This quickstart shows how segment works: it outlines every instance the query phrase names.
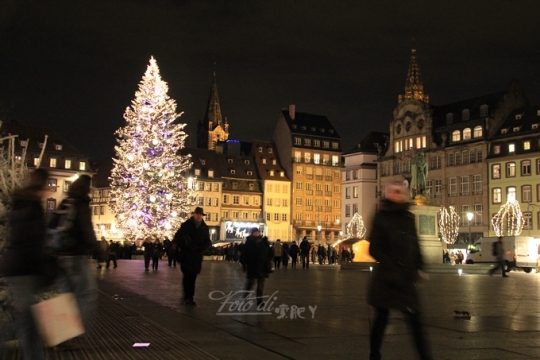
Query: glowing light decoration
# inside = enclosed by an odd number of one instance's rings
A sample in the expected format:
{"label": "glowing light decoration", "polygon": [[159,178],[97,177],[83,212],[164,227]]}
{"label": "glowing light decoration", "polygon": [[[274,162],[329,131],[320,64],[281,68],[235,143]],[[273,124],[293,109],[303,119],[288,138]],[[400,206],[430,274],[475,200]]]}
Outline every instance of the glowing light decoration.
{"label": "glowing light decoration", "polygon": [[151,59],[131,106],[127,108],[124,114],[126,125],[116,131],[117,138],[116,155],[111,175],[111,200],[109,204],[116,217],[117,226],[129,240],[144,239],[149,237],[170,238],[184,220],[194,202],[193,189],[187,185],[188,179],[184,176],[191,167],[190,156],[178,155],[179,149],[183,148],[187,136],[183,130],[186,124],[173,123],[182,113],[176,113],[176,102],[167,95],[168,89],[167,83],[162,80],[155,59]]}
{"label": "glowing light decoration", "polygon": [[362,216],[357,213],[355,213],[352,218],[348,225],[346,227],[346,237],[349,238],[354,238],[363,239],[366,233],[366,228],[363,221]]}
{"label": "glowing light decoration", "polygon": [[449,206],[448,209],[442,206],[439,211],[440,217],[439,224],[439,228],[443,241],[448,244],[454,244],[458,238],[459,232],[459,226],[460,216],[456,212],[454,206]]}
{"label": "glowing light decoration", "polygon": [[519,202],[515,198],[515,193],[510,192],[508,195],[508,199],[506,203],[501,206],[497,214],[494,215],[492,219],[492,225],[497,237],[498,236],[517,236],[521,234],[524,224],[523,214],[522,213]]}

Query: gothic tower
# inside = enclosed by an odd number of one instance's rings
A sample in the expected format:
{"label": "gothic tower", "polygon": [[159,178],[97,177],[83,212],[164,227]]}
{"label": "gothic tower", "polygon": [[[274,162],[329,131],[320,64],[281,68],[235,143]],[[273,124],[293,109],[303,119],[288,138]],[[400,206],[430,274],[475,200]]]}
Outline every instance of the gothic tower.
{"label": "gothic tower", "polygon": [[199,120],[197,136],[197,147],[207,149],[214,150],[217,142],[227,140],[229,135],[229,125],[226,117],[224,121],[223,121],[216,83],[216,75],[214,71],[213,77],[213,81],[208,101],[205,115],[201,123]]}
{"label": "gothic tower", "polygon": [[417,62],[416,49],[414,45],[411,50],[411,57],[407,77],[405,87],[405,95],[398,95],[398,103],[404,100],[409,99],[419,100],[429,104],[429,96],[425,95],[423,89],[423,85],[421,80],[419,67]]}

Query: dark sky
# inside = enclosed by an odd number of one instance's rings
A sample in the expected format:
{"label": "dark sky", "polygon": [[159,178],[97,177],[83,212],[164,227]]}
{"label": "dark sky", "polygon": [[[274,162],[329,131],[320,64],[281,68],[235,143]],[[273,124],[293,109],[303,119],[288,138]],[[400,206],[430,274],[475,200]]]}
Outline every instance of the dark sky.
{"label": "dark sky", "polygon": [[194,147],[197,120],[204,115],[215,64],[222,112],[229,119],[231,136],[243,140],[270,139],[280,109],[294,102],[298,111],[328,116],[342,137],[347,151],[371,130],[388,131],[388,122],[399,95],[403,92],[413,37],[416,42],[419,63],[425,90],[434,105],[443,104],[503,90],[511,79],[519,79],[531,104],[540,104],[540,1],[499,0],[471,1],[331,1],[231,0],[227,1],[133,0],[0,0],[0,102],[12,107],[7,118],[24,123],[41,124],[56,129],[83,152],[96,159],[113,155],[114,131],[124,125],[123,112],[130,103],[152,54],[157,60],[163,77],[169,84],[169,95],[176,100]]}

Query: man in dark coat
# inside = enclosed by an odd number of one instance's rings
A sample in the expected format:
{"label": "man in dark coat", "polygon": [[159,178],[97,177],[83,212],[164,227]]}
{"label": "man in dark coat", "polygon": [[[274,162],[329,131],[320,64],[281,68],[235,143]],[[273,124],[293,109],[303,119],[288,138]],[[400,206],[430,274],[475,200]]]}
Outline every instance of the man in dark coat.
{"label": "man in dark coat", "polygon": [[369,238],[370,244],[369,252],[371,256],[377,260],[378,264],[375,268],[368,289],[367,302],[376,309],[376,318],[371,330],[370,345],[370,360],[381,359],[380,349],[389,314],[389,308],[398,309],[405,313],[413,331],[416,347],[421,359],[432,359],[430,351],[423,330],[419,313],[420,305],[416,286],[415,286],[423,266],[423,262],[417,235],[414,216],[410,211],[406,193],[402,183],[396,181],[387,185],[386,198],[383,202],[381,208],[373,220],[372,231]]}
{"label": "man in dark coat", "polygon": [[183,273],[183,282],[184,296],[182,301],[182,305],[193,306],[197,305],[194,301],[195,285],[197,276],[201,271],[202,267],[203,255],[204,250],[211,246],[211,242],[209,234],[209,229],[202,217],[206,215],[201,207],[196,207],[192,217],[183,223],[180,228],[176,233],[173,240],[177,245],[180,250],[179,255],[180,268]]}
{"label": "man in dark coat", "polygon": [[506,266],[504,256],[505,253],[503,245],[502,236],[500,236],[497,241],[493,243],[493,254],[496,258],[497,262],[497,266],[496,266],[488,271],[488,272],[490,276],[494,273],[499,269],[501,269],[502,275],[502,277],[509,277],[506,273],[506,269],[505,271]]}
{"label": "man in dark coat", "polygon": [[270,269],[270,265],[273,258],[273,254],[270,248],[269,243],[266,237],[262,237],[258,228],[253,228],[250,236],[247,237],[242,255],[244,264],[246,264],[247,281],[246,286],[246,291],[251,291],[256,281],[257,283],[257,287],[256,294],[258,306],[263,302],[263,295],[265,279],[268,275]]}
{"label": "man in dark coat", "polygon": [[309,268],[309,254],[311,246],[308,241],[306,236],[305,236],[300,244],[300,254],[303,268]]}

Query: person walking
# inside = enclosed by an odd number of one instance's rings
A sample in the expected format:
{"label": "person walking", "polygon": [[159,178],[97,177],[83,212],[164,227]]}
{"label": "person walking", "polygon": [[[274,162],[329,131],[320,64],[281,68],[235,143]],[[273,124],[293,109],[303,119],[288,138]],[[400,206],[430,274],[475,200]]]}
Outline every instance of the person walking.
{"label": "person walking", "polygon": [[174,268],[175,266],[176,268],[178,253],[178,246],[176,243],[172,242],[169,245],[168,254],[167,252],[168,261],[168,265],[170,268],[172,264]]}
{"label": "person walking", "polygon": [[291,246],[289,250],[289,254],[291,258],[291,268],[296,269],[297,259],[300,249],[296,243],[296,240]]}
{"label": "person walking", "polygon": [[113,261],[113,264],[114,268],[117,268],[117,252],[119,245],[120,244],[115,243],[111,240],[110,239],[107,251],[107,258],[106,269],[108,269],[110,265],[110,262]]}
{"label": "person walking", "polygon": [[11,202],[11,210],[8,215],[8,229],[6,245],[3,250],[2,271],[13,297],[15,324],[21,343],[23,360],[42,360],[46,358],[42,343],[31,310],[31,306],[37,303],[37,295],[40,291],[42,283],[40,276],[44,270],[43,251],[46,236],[45,213],[42,202],[48,195],[47,183],[48,179],[48,172],[43,169],[37,169],[29,175],[25,188],[18,189],[13,192]]}
{"label": "person walking", "polygon": [[380,209],[375,216],[371,228],[369,253],[379,264],[374,268],[368,288],[367,303],[375,308],[375,320],[372,326],[370,336],[370,360],[382,359],[380,350],[389,315],[389,309],[396,309],[404,312],[413,332],[416,348],[422,360],[432,359],[428,343],[424,333],[420,315],[420,303],[416,285],[423,267],[423,261],[419,245],[414,216],[409,210],[409,203],[407,199],[406,190],[400,181],[390,182],[386,187],[386,197],[383,201]]}
{"label": "person walking", "polygon": [[180,250],[179,257],[180,267],[183,274],[183,288],[184,292],[183,297],[182,304],[188,306],[196,306],[194,299],[196,279],[202,268],[203,252],[212,245],[209,234],[209,229],[202,217],[206,215],[201,207],[196,207],[191,218],[184,222],[174,236],[173,242],[177,244]]}
{"label": "person walking", "polygon": [[281,242],[280,239],[277,239],[273,246],[274,266],[275,269],[279,269],[282,259],[282,253],[283,247]]}
{"label": "person walking", "polygon": [[95,252],[95,256],[97,260],[98,264],[97,268],[100,269],[102,268],[102,264],[105,264],[107,261],[107,250],[109,246],[109,245],[104,236],[102,236],[100,241],[99,244],[99,249]]}
{"label": "person walking", "polygon": [[152,245],[152,255],[151,253],[152,259],[152,269],[154,270],[158,270],[158,264],[161,257],[163,253],[163,246],[159,240],[157,237]]}
{"label": "person walking", "polygon": [[309,255],[311,246],[308,241],[306,236],[305,235],[300,245],[300,253],[302,264],[302,268],[304,269],[309,268]]}
{"label": "person walking", "polygon": [[319,245],[317,252],[318,257],[318,261],[320,265],[323,265],[325,263],[326,253],[325,247],[323,245]]}
{"label": "person walking", "polygon": [[252,228],[251,235],[246,238],[244,250],[242,254],[244,263],[246,264],[246,270],[247,280],[245,288],[246,292],[250,292],[256,282],[257,283],[256,296],[257,307],[263,303],[263,295],[265,282],[265,278],[268,277],[269,269],[268,263],[272,261],[272,257],[273,255],[266,237],[262,237],[258,228]]}
{"label": "person walking", "polygon": [[150,238],[146,238],[142,245],[143,249],[144,264],[145,270],[145,271],[149,271],[150,261],[152,259],[152,255],[153,243],[152,243]]}
{"label": "person walking", "polygon": [[497,240],[497,241],[492,244],[492,255],[496,257],[497,263],[497,265],[493,268],[488,271],[488,273],[491,277],[498,269],[501,269],[502,277],[509,277],[507,274],[505,261],[504,258],[504,253],[505,253],[503,245],[502,236],[499,236]]}
{"label": "person walking", "polygon": [[67,198],[63,200],[59,207],[60,209],[65,201],[73,205],[75,209],[75,217],[72,228],[69,231],[69,235],[76,240],[76,244],[72,249],[68,250],[56,251],[57,258],[61,270],[56,282],[57,289],[60,294],[71,292],[74,293],[84,326],[87,328],[91,315],[93,309],[97,299],[96,280],[90,269],[89,256],[99,245],[97,241],[91,219],[91,214],[89,205],[91,200],[89,196],[91,181],[91,177],[87,175],[82,175],[69,186]]}
{"label": "person walking", "polygon": [[281,260],[284,268],[286,269],[288,268],[289,256],[289,247],[286,243],[282,245],[282,253]]}

